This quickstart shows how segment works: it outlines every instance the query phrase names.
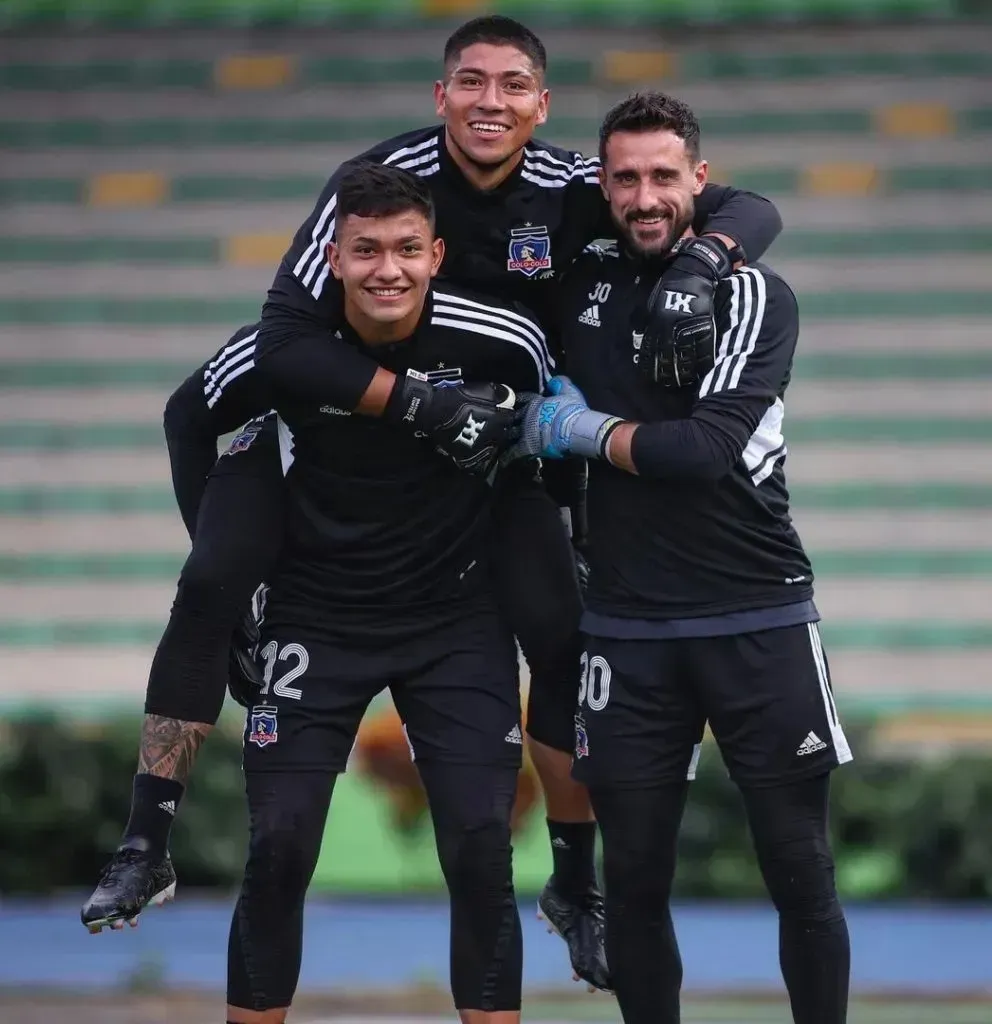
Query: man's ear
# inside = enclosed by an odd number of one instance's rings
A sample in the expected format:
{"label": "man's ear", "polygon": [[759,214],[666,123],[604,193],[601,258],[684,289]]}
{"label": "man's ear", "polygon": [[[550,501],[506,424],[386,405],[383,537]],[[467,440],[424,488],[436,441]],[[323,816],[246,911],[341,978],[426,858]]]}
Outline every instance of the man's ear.
{"label": "man's ear", "polygon": [[601,166],[597,171],[597,175],[602,194],[607,203],[609,204],[610,198],[606,183],[607,182],[605,169]]}
{"label": "man's ear", "polygon": [[340,250],[336,243],[331,242],[327,244],[325,252],[328,264],[334,277],[339,280],[341,279],[340,266]]}
{"label": "man's ear", "polygon": [[439,271],[445,254],[445,246],[442,238],[436,237],[432,244],[433,255],[431,271],[431,278],[435,277]]}
{"label": "man's ear", "polygon": [[708,181],[708,162],[705,160],[700,160],[694,170],[695,180],[693,190],[693,195],[696,196],[700,195]]}
{"label": "man's ear", "polygon": [[535,123],[537,126],[544,125],[547,121],[549,111],[550,97],[550,92],[547,88],[540,90],[538,102],[538,108]]}

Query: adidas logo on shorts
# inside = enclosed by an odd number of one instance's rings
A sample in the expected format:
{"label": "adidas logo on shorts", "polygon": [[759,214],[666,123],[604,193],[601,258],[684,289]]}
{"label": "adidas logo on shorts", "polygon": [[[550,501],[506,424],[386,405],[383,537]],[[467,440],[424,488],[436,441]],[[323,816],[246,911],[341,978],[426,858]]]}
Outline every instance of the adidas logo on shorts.
{"label": "adidas logo on shorts", "polygon": [[578,318],[578,322],[585,325],[595,327],[601,327],[601,322],[599,316],[598,304],[590,307],[583,312]]}
{"label": "adidas logo on shorts", "polygon": [[827,744],[819,738],[815,732],[810,731],[796,752],[798,756],[805,756],[817,752],[826,748]]}
{"label": "adidas logo on shorts", "polygon": [[511,744],[522,745],[522,733],[519,725],[517,723],[505,737],[505,742]]}

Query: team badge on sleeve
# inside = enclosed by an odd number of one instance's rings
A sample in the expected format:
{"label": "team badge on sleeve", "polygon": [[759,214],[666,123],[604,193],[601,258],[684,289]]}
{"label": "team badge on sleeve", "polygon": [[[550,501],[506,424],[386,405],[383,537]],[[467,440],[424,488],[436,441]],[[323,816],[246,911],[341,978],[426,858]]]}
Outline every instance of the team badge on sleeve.
{"label": "team badge on sleeve", "polygon": [[252,708],[248,733],[248,741],[261,748],[278,741],[277,707],[268,705],[260,705]]}
{"label": "team badge on sleeve", "polygon": [[575,757],[580,758],[589,756],[589,748],[588,737],[585,720],[582,714],[578,713],[574,715],[575,733]]}
{"label": "team badge on sleeve", "polygon": [[518,271],[529,277],[533,277],[540,271],[548,270],[551,266],[551,241],[547,227],[542,225],[512,229],[509,245],[509,257],[506,268],[510,271]]}
{"label": "team badge on sleeve", "polygon": [[228,448],[224,453],[226,455],[232,455],[241,452],[246,451],[256,439],[262,428],[261,423],[251,423],[243,428],[232,440]]}

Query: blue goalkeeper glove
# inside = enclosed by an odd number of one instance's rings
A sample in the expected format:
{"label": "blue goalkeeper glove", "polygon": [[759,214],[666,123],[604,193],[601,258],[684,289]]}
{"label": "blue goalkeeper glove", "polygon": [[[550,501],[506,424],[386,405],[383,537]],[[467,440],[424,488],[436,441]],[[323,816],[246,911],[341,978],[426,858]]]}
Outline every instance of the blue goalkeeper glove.
{"label": "blue goalkeeper glove", "polygon": [[565,375],[550,378],[547,387],[550,396],[522,395],[523,401],[517,408],[517,440],[507,451],[503,461],[508,462],[519,458],[536,457],[555,459],[570,455],[591,458],[604,458],[605,447],[613,428],[623,422],[621,418],[590,410],[580,390]]}

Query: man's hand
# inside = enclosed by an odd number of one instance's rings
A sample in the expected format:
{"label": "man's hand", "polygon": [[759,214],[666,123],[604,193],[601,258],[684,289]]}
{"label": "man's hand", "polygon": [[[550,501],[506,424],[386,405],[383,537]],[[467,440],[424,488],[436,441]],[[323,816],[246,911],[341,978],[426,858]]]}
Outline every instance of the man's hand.
{"label": "man's hand", "polygon": [[610,432],[622,419],[590,410],[581,392],[567,376],[555,376],[548,381],[549,397],[526,395],[517,411],[518,441],[505,453],[504,462],[526,457],[559,458],[569,454],[585,457],[601,458]]}
{"label": "man's hand", "polygon": [[639,370],[651,381],[672,388],[697,386],[714,365],[716,345],[716,328],[714,316],[714,293],[718,282],[732,271],[734,254],[719,240],[711,237],[681,239],[673,249],[675,259],[656,284],[648,299],[646,321],[635,360]]}
{"label": "man's hand", "polygon": [[514,407],[517,396],[508,386],[489,383],[434,387],[426,375],[410,369],[404,377],[400,377],[387,406],[385,417],[388,421],[408,428],[428,441],[438,453],[448,458],[461,469],[474,474],[487,475],[497,463],[500,455],[510,442],[515,420]]}
{"label": "man's hand", "polygon": [[254,660],[254,653],[260,639],[260,633],[253,611],[248,611],[232,636],[229,653],[228,690],[233,699],[242,706],[249,709],[258,703],[264,683],[261,672]]}

